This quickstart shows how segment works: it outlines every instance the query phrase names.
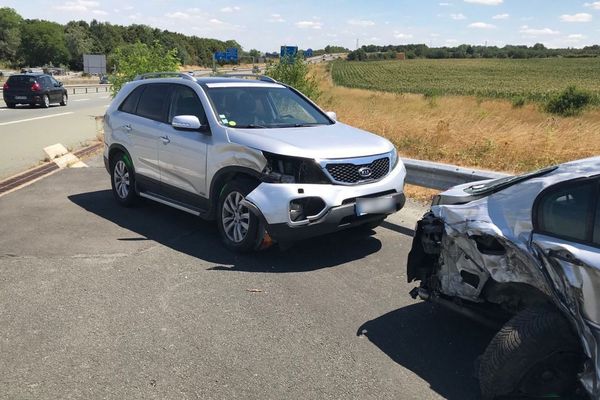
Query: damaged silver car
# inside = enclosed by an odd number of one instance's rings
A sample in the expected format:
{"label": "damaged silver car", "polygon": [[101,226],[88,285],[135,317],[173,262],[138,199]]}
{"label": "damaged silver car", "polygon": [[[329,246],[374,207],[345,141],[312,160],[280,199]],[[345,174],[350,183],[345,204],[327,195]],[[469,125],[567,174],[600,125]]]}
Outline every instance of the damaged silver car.
{"label": "damaged silver car", "polygon": [[600,156],[555,166],[524,175],[461,185],[435,196],[431,209],[418,223],[407,265],[408,282],[420,281],[420,286],[411,291],[412,296],[437,303],[500,329],[479,360],[478,374],[483,397],[487,399],[521,397],[582,397],[600,398],[600,244]]}

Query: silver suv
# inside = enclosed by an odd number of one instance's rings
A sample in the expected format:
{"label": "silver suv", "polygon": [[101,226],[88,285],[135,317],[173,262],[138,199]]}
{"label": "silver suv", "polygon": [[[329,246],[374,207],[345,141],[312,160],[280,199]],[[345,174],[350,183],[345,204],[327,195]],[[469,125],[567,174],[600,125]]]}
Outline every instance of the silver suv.
{"label": "silver suv", "polygon": [[248,251],[264,247],[273,242],[286,243],[355,226],[376,227],[389,215],[401,209],[405,201],[403,190],[406,171],[393,145],[381,137],[337,122],[334,113],[326,113],[295,89],[270,78],[259,76],[252,80],[235,77],[194,78],[184,73],[169,77],[162,74],[146,74],[123,86],[107,110],[104,121],[105,137],[104,162],[110,174],[114,196],[121,205],[130,206],[141,196],[207,219],[216,219],[219,231],[226,245],[235,251]]}

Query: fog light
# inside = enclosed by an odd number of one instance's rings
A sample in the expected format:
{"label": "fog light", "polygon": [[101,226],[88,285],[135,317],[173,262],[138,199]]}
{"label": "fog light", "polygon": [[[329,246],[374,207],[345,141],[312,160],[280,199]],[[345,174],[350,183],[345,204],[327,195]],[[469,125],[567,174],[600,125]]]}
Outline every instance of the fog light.
{"label": "fog light", "polygon": [[318,215],[325,209],[326,205],[324,201],[319,197],[307,197],[303,198],[297,199],[291,201],[289,206],[289,210],[290,220],[293,222],[298,222],[307,220]]}
{"label": "fog light", "polygon": [[305,219],[303,206],[297,202],[293,201],[290,204],[290,208],[289,212],[291,221],[296,222]]}

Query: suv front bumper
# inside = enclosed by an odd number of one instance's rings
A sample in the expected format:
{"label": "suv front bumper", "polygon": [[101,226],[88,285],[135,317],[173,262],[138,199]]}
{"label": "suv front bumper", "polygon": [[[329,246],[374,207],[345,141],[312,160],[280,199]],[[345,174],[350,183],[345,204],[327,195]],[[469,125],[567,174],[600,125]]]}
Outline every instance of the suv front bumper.
{"label": "suv front bumper", "polygon": [[[406,170],[401,161],[384,179],[371,183],[348,186],[340,185],[303,184],[262,183],[246,196],[246,205],[261,219],[270,235],[279,242],[288,242],[329,233],[381,219],[403,208],[405,201],[405,196],[403,192]],[[293,222],[290,217],[290,202],[304,198],[320,198],[325,206],[319,214],[301,222]],[[387,197],[392,199],[395,209],[385,213],[373,214],[358,216],[356,212],[356,198],[375,198],[377,197]]]}

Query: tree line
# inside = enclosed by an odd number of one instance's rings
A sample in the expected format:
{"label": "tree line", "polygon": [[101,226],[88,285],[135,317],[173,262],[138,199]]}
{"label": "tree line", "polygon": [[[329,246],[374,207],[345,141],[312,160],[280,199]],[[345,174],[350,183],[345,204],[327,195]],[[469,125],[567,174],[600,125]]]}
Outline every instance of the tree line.
{"label": "tree line", "polygon": [[397,59],[399,53],[404,53],[404,57],[408,59],[426,58],[431,59],[454,59],[477,58],[509,58],[518,59],[564,57],[600,57],[600,45],[587,46],[580,49],[572,48],[566,48],[550,49],[539,43],[532,46],[520,45],[508,45],[503,47],[491,46],[476,46],[464,44],[454,47],[430,47],[424,44],[394,45],[381,46],[373,45],[365,45],[360,48],[349,53],[348,60],[353,61],[361,61],[391,59]]}
{"label": "tree line", "polygon": [[0,63],[13,67],[36,66],[67,66],[74,70],[83,70],[83,54],[112,54],[117,48],[138,42],[148,45],[159,44],[166,49],[175,49],[177,58],[181,64],[212,65],[213,52],[223,51],[227,48],[236,47],[241,51],[241,46],[234,40],[224,41],[185,35],[143,25],[121,26],[95,20],[89,21],[71,21],[64,25],[50,21],[23,19],[13,8],[3,7],[0,11]]}

